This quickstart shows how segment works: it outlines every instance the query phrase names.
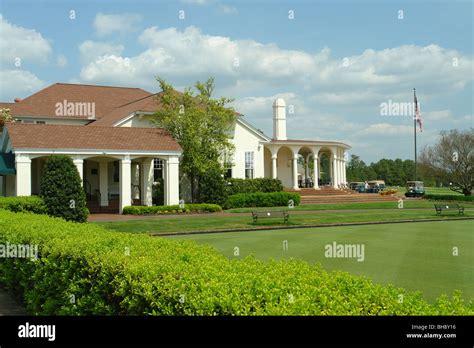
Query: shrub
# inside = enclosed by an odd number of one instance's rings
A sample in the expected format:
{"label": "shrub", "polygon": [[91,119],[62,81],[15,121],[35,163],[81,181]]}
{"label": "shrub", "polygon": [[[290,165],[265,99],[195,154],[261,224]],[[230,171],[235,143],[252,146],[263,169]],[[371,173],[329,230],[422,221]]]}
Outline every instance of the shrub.
{"label": "shrub", "polygon": [[293,200],[295,205],[299,205],[300,201],[300,195],[296,193],[288,192],[278,192],[266,193],[256,192],[258,193],[245,194],[247,193],[233,195],[228,197],[223,207],[225,209],[239,208],[248,207],[267,207],[284,206],[288,206],[290,199]]}
{"label": "shrub", "polygon": [[192,213],[213,212],[217,212],[222,211],[221,206],[214,204],[185,204],[183,209],[178,205],[154,206],[128,206],[123,208],[123,214],[139,215],[156,214],[169,214]]}
{"label": "shrub", "polygon": [[283,187],[281,181],[277,179],[264,178],[248,179],[242,179],[232,178],[227,180],[226,191],[228,196],[243,193],[270,192],[279,192],[283,191]]}
{"label": "shrub", "polygon": [[425,199],[436,200],[455,201],[474,201],[474,196],[455,195],[445,194],[425,194],[424,197]]}
{"label": "shrub", "polygon": [[15,212],[29,212],[37,214],[47,214],[47,208],[44,202],[40,197],[36,196],[20,196],[18,197],[0,197],[0,209],[4,209],[9,210]]}
{"label": "shrub", "polygon": [[86,198],[85,193],[81,185],[81,179],[75,165],[70,157],[54,155],[49,157],[45,163],[44,170],[41,182],[41,195],[47,207],[49,215],[63,218],[70,221],[83,222],[87,222],[88,211],[86,207]]}
{"label": "shrub", "polygon": [[221,169],[217,166],[210,169],[203,174],[200,178],[199,183],[200,187],[199,192],[199,201],[203,203],[210,203],[222,205],[225,200],[227,195],[226,190],[226,183],[223,177],[223,173]]}
{"label": "shrub", "polygon": [[395,189],[385,189],[379,192],[379,194],[383,196],[388,195],[392,195],[397,193],[399,191]]}
{"label": "shrub", "polygon": [[[76,224],[48,216],[0,211],[0,243],[39,245],[39,259],[5,258],[0,264],[0,283],[10,290],[14,290],[24,302],[29,313],[40,315],[291,315],[474,315],[474,303],[465,304],[460,293],[455,293],[451,299],[446,296],[441,297],[433,304],[427,303],[419,293],[412,293],[392,286],[375,285],[369,279],[342,272],[326,272],[319,266],[296,260],[274,261],[266,262],[250,258],[229,260],[210,247],[192,242],[114,232],[92,224]],[[404,301],[399,302],[402,293]],[[70,301],[73,294],[75,301]]]}

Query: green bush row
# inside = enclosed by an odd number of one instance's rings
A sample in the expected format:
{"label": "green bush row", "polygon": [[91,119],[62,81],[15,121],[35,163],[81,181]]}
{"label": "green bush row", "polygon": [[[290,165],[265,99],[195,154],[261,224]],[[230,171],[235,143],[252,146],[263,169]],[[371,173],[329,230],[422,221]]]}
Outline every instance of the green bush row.
{"label": "green bush row", "polygon": [[5,258],[0,264],[0,284],[13,291],[23,300],[28,311],[37,315],[270,315],[474,315],[474,303],[466,304],[458,291],[450,298],[444,295],[433,304],[427,303],[420,294],[389,286],[376,285],[366,278],[354,276],[344,272],[326,272],[319,266],[296,260],[274,261],[265,262],[251,258],[229,260],[212,248],[192,242],[113,232],[96,225],[74,223],[42,215],[9,212],[2,209],[0,213],[0,243],[39,245],[39,259]]}
{"label": "green bush row", "polygon": [[425,194],[424,197],[425,199],[436,200],[456,201],[474,201],[474,196],[455,195],[445,194]]}
{"label": "green bush row", "polygon": [[47,214],[48,211],[43,199],[37,196],[30,196],[8,197],[0,197],[0,209],[4,209],[15,212],[31,212],[37,214]]}
{"label": "green bush row", "polygon": [[123,208],[123,214],[139,215],[156,214],[170,214],[204,212],[219,212],[223,210],[219,205],[213,204],[185,204],[183,209],[178,205],[149,206],[128,206]]}
{"label": "green bush row", "polygon": [[227,183],[226,188],[226,192],[228,196],[243,193],[269,192],[278,192],[283,191],[283,187],[281,181],[277,179],[265,178],[245,179],[231,178],[226,180]]}
{"label": "green bush row", "polygon": [[228,197],[225,202],[223,208],[227,209],[249,207],[265,207],[284,206],[288,206],[290,200],[294,200],[293,201],[295,205],[299,205],[300,201],[300,195],[296,193],[288,192],[280,192],[264,193],[259,192],[255,193],[251,193],[249,194],[245,193],[233,195]]}

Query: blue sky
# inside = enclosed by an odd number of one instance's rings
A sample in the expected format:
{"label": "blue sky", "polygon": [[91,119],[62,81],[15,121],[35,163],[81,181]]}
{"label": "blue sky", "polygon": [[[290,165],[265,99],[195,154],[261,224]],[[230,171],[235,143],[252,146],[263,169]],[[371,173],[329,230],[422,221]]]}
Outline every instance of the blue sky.
{"label": "blue sky", "polygon": [[[234,106],[253,124],[272,136],[271,105],[274,98],[282,96],[295,112],[288,115],[288,134],[289,138],[340,140],[349,143],[354,148],[349,152],[360,155],[367,163],[382,158],[412,158],[412,120],[409,115],[381,116],[380,105],[389,101],[404,103],[413,101],[412,87],[416,87],[424,122],[424,131],[417,136],[421,147],[434,142],[440,130],[473,127],[473,3],[469,1],[298,1],[229,1],[207,0],[159,1],[47,1],[3,0],[1,4],[0,48],[2,53],[0,64],[0,101],[10,101],[16,97],[24,97],[52,83],[65,82],[139,87],[152,91],[159,90],[153,76],[160,75],[179,89],[211,76],[216,78],[216,94],[235,98]],[[70,11],[74,11],[75,19],[70,19]],[[180,11],[184,11],[184,19],[179,18]]]}

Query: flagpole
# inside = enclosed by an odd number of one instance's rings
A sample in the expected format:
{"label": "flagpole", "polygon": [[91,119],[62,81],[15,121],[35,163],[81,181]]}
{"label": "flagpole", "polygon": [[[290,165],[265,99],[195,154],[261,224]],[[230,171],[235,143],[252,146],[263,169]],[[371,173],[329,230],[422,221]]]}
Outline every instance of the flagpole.
{"label": "flagpole", "polygon": [[416,127],[416,110],[417,106],[416,99],[416,92],[415,88],[413,88],[414,94],[414,102],[415,106],[414,111],[415,113],[413,121],[414,123],[414,161],[415,163],[414,180],[417,181],[417,146]]}

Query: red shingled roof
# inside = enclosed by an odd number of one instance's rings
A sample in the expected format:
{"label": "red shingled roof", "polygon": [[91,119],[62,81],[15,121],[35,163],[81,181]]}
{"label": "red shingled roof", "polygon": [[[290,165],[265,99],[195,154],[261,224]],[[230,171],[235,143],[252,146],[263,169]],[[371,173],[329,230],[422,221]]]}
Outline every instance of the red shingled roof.
{"label": "red shingled roof", "polygon": [[[160,106],[159,102],[155,96],[157,95],[139,88],[118,87],[75,84],[56,83],[39,91],[36,93],[16,103],[0,103],[0,107],[6,107],[10,108],[12,117],[57,117],[63,119],[80,119],[92,121],[88,125],[111,127],[119,121],[135,112],[154,112],[158,110]],[[64,101],[75,103],[95,103],[95,120],[91,120],[88,116],[68,116],[56,115],[56,104],[65,102]],[[236,112],[234,112],[238,116],[243,116]]]}
{"label": "red shingled roof", "polygon": [[179,145],[166,130],[159,128],[104,127],[59,125],[10,123],[6,127],[13,149],[78,149],[109,150],[146,151],[182,151]]}
{"label": "red shingled roof", "polygon": [[43,89],[19,102],[8,105],[13,116],[56,116],[56,103],[63,103],[64,100],[75,103],[95,103],[95,110],[96,118],[99,119],[104,115],[121,106],[127,103],[152,95],[151,93],[139,88],[131,88],[103,86],[72,84],[57,83]]}
{"label": "red shingled roof", "polygon": [[156,94],[151,94],[144,98],[128,103],[113,110],[106,114],[98,120],[92,123],[93,126],[112,126],[116,123],[134,112],[156,112],[159,106],[157,98],[155,98]]}

